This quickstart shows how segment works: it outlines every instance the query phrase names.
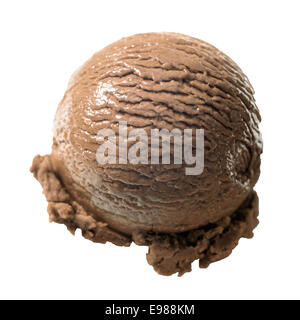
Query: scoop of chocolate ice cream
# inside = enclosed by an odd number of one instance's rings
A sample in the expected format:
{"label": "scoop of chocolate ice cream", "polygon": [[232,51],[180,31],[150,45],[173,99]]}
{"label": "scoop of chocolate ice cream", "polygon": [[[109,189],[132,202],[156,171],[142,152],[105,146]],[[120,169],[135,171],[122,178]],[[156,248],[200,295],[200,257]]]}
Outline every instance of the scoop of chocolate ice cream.
{"label": "scoop of chocolate ice cream", "polygon": [[[72,77],[67,90],[59,106],[55,117],[53,150],[50,156],[35,158],[32,170],[43,186],[49,205],[48,210],[53,221],[66,224],[72,232],[79,227],[86,237],[96,242],[110,241],[118,245],[129,245],[133,239],[138,244],[150,246],[148,261],[161,274],[182,273],[189,270],[191,261],[199,258],[203,266],[228,255],[241,236],[250,237],[257,222],[258,208],[256,195],[253,188],[259,176],[260,158],[262,146],[258,125],[260,116],[253,96],[254,92],[247,78],[240,69],[230,58],[208,43],[181,34],[169,33],[150,33],[136,35],[117,41],[92,56]],[[196,175],[186,175],[186,164],[151,164],[149,142],[149,163],[129,164],[98,164],[97,151],[102,143],[98,134],[101,129],[111,129],[115,134],[118,148],[120,121],[126,121],[128,130],[142,128],[150,135],[152,129],[204,129],[204,162],[203,173]]]}

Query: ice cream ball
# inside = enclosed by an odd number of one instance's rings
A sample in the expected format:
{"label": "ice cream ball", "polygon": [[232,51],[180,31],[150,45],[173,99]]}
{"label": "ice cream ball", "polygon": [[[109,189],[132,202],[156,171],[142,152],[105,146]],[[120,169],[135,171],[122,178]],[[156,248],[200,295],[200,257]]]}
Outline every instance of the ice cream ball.
{"label": "ice cream ball", "polygon": [[[259,130],[260,115],[254,99],[254,91],[248,79],[236,63],[215,47],[201,40],[177,33],[147,33],[124,38],[108,46],[95,54],[73,74],[55,115],[52,154],[35,158],[32,170],[42,185],[48,201],[48,210],[51,220],[66,224],[70,232],[81,228],[84,236],[96,242],[110,241],[118,245],[129,245],[133,241],[138,244],[150,246],[148,261],[161,274],[183,273],[189,269],[191,260],[199,259],[203,266],[228,255],[240,237],[251,237],[253,228],[257,225],[258,203],[254,187],[259,177],[262,142]],[[177,132],[180,137],[177,141],[179,146],[175,147],[175,137],[170,137],[170,148],[163,149],[162,137],[155,146],[153,132],[160,132]],[[190,153],[195,160],[193,164],[185,162],[185,132],[192,133]],[[197,149],[197,135],[200,131],[203,135],[201,148]],[[164,153],[169,151],[169,163],[163,163]],[[159,156],[159,161],[153,162],[153,149]],[[165,258],[174,251],[179,252],[175,258]],[[197,162],[201,158],[202,168],[196,172]],[[112,149],[102,147],[110,141]],[[134,132],[141,134],[134,136]],[[143,153],[143,157],[137,151]]]}

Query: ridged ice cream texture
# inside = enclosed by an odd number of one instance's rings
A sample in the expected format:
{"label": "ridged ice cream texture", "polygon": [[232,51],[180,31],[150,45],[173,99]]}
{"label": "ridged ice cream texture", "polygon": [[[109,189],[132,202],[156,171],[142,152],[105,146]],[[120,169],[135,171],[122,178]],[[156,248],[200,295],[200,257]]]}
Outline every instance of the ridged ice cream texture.
{"label": "ridged ice cream texture", "polygon": [[[65,188],[95,219],[106,222],[111,228],[129,235],[138,230],[170,233],[191,230],[214,222],[235,212],[251,192],[258,178],[262,146],[259,128],[260,116],[255,102],[253,89],[244,73],[228,56],[204,41],[176,33],[150,33],[132,36],[113,43],[94,55],[73,75],[55,116],[52,162]],[[96,153],[101,143],[97,136],[100,129],[111,128],[118,135],[120,121],[127,121],[128,130],[142,128],[151,136],[151,129],[204,129],[204,170],[201,175],[191,176],[185,174],[185,165],[117,164],[100,165],[96,160]]]}

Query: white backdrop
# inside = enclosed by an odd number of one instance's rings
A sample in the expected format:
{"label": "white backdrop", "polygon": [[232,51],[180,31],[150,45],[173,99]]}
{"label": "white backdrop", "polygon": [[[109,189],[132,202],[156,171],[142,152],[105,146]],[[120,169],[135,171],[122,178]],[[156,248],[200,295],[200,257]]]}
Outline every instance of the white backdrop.
{"label": "white backdrop", "polygon": [[[1,145],[0,282],[0,298],[61,299],[223,299],[300,298],[300,251],[299,166],[300,162],[299,141],[299,118],[300,114],[299,89],[300,84],[299,1],[178,1],[173,0],[155,1],[32,1],[0,1],[0,82],[1,94],[0,121]],[[121,248],[116,246],[95,244],[83,239],[78,232],[74,238],[62,225],[48,224],[47,205],[40,186],[30,173],[29,168],[34,155],[49,153],[52,141],[52,123],[55,111],[73,71],[94,53],[113,41],[132,34],[152,31],[171,31],[183,33],[205,40],[216,46],[234,59],[248,76],[256,92],[256,100],[262,116],[261,130],[264,142],[261,176],[256,188],[260,198],[260,223],[252,240],[243,239],[230,257],[205,269],[198,269],[197,262],[193,265],[193,271],[180,278],[158,276],[145,261],[146,247]]]}

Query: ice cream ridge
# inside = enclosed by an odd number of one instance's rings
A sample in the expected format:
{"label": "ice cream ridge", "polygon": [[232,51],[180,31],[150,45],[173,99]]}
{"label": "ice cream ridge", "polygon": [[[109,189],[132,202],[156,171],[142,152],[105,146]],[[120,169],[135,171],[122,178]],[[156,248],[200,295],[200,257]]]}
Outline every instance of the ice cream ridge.
{"label": "ice cream ridge", "polygon": [[133,243],[148,247],[147,261],[160,275],[183,274],[191,270],[191,262],[199,260],[199,267],[206,267],[211,263],[227,257],[237,245],[240,238],[251,238],[258,223],[258,198],[254,188],[260,173],[260,155],[262,151],[262,142],[259,130],[260,115],[254,99],[254,90],[242,70],[226,55],[211,45],[201,40],[177,33],[146,33],[124,38],[106,47],[92,56],[71,78],[68,87],[55,115],[52,154],[34,157],[31,169],[35,177],[41,184],[48,203],[50,221],[65,224],[71,233],[80,228],[84,237],[98,243],[110,242],[119,246],[129,246]]}

